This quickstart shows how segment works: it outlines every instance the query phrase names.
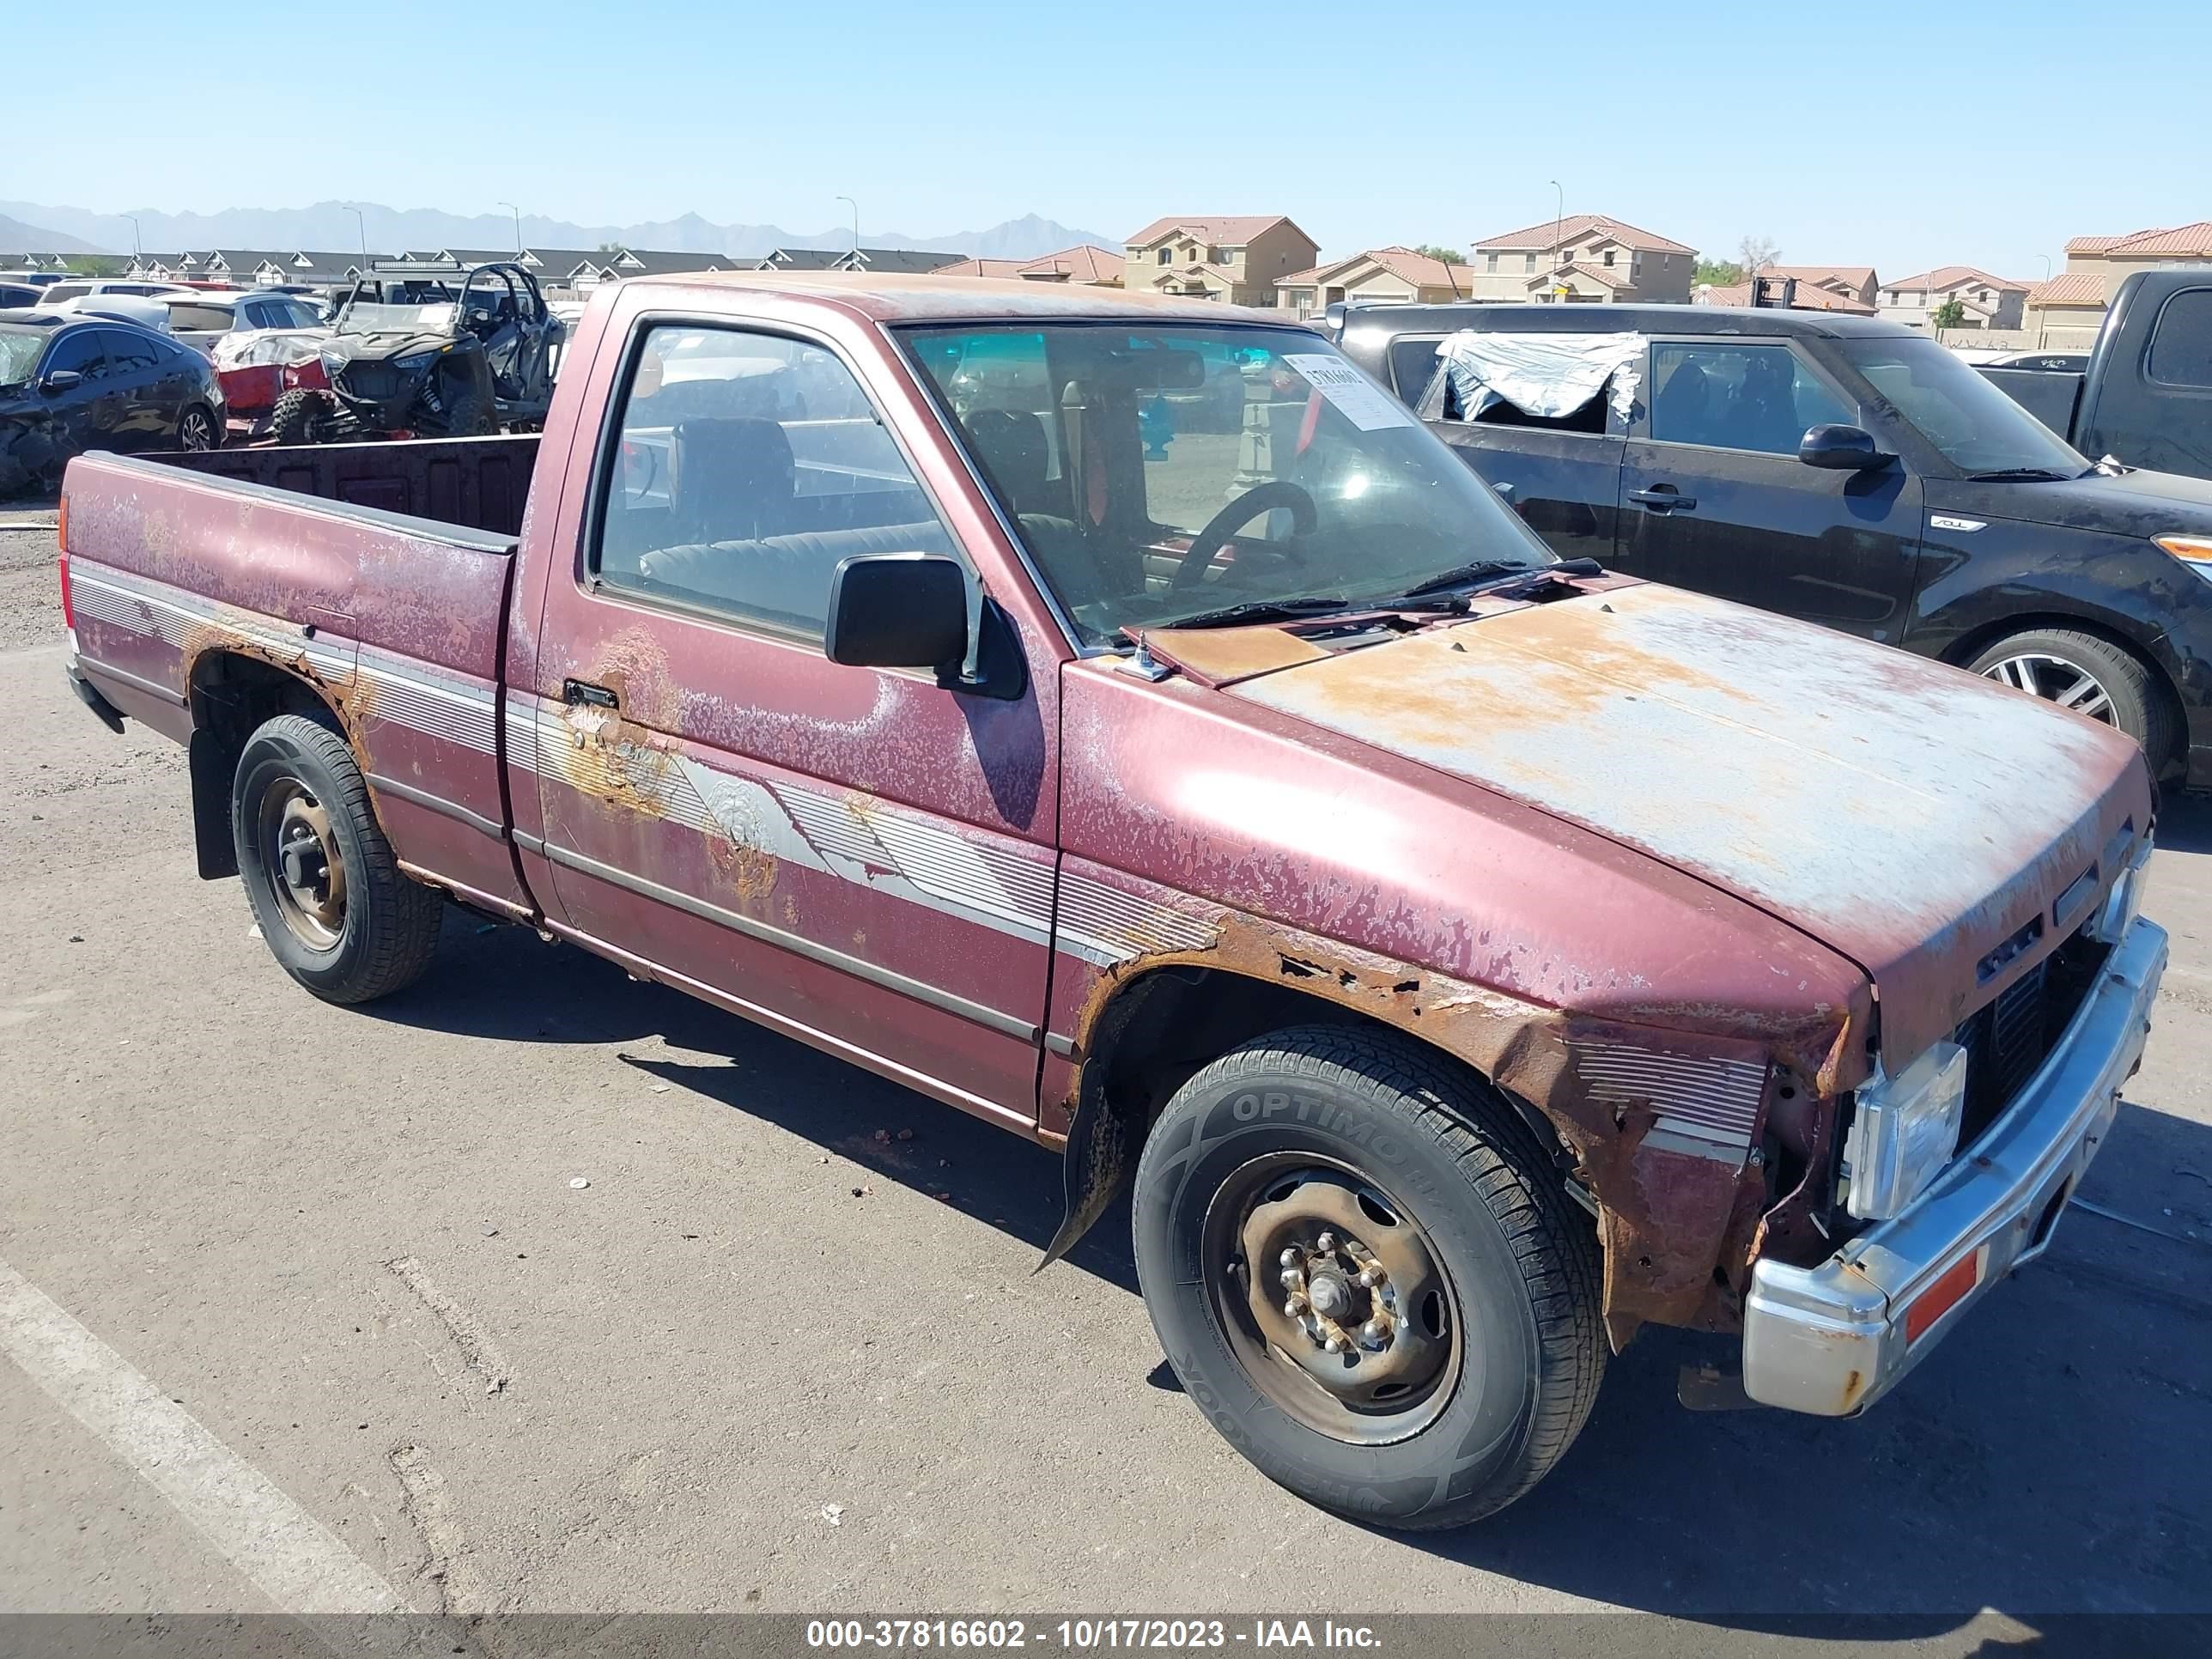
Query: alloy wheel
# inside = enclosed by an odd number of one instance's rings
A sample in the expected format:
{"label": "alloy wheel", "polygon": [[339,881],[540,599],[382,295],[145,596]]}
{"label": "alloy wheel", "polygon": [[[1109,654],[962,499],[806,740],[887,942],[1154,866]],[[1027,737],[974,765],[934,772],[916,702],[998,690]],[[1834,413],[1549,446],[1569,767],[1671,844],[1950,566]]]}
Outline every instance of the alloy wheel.
{"label": "alloy wheel", "polygon": [[2105,685],[2080,664],[2047,653],[2030,652],[2004,657],[1983,670],[1984,677],[2107,724],[2118,724],[2112,698]]}

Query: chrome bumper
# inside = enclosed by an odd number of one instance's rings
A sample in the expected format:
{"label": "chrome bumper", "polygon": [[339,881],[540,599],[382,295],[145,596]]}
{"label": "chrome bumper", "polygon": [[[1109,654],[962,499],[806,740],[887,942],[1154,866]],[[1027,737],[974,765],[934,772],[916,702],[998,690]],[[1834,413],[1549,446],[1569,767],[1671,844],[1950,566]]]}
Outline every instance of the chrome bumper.
{"label": "chrome bumper", "polygon": [[[2045,1249],[2060,1213],[2110,1128],[2123,1085],[2138,1067],[2167,952],[2167,933],[2155,924],[2138,918],[2115,948],[2061,1040],[2002,1116],[1900,1214],[1869,1228],[1824,1262],[1806,1269],[1763,1259],[1755,1265],[1743,1323],[1742,1377],[1746,1395],[1762,1404],[1823,1416],[1854,1415],[1892,1388],[2000,1279]],[[1911,1317],[1911,1308],[1924,1294],[1936,1314]]]}

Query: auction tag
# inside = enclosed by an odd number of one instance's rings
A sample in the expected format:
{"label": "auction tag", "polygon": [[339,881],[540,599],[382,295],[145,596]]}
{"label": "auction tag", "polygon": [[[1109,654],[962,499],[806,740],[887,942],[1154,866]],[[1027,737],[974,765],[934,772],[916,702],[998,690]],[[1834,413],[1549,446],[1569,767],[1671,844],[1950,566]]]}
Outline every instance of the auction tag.
{"label": "auction tag", "polygon": [[1281,358],[1363,431],[1417,424],[1410,411],[1341,359],[1327,354],[1285,354]]}

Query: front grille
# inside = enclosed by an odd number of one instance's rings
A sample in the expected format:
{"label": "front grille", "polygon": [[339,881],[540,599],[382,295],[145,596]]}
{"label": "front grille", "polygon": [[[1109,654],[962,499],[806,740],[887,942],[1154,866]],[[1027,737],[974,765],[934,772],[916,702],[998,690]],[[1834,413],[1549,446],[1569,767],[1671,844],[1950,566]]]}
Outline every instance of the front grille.
{"label": "front grille", "polygon": [[1967,1083],[1960,1140],[1961,1148],[1971,1146],[2001,1115],[2043,1062],[2077,1011],[2106,953],[2106,946],[2078,934],[1957,1027],[1953,1037],[1968,1054]]}
{"label": "front grille", "polygon": [[400,378],[397,370],[388,362],[356,362],[346,365],[339,373],[340,387],[350,395],[367,400],[381,400],[395,395],[398,389]]}

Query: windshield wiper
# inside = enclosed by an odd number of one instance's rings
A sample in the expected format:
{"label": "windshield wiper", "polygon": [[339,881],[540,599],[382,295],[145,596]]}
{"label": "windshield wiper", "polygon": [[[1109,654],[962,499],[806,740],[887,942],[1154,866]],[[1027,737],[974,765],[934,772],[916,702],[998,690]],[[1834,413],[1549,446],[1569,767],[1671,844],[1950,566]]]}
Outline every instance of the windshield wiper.
{"label": "windshield wiper", "polygon": [[[1146,625],[1158,629],[1208,628],[1297,619],[1329,615],[1346,609],[1351,602],[1340,597],[1310,596],[1275,601],[1252,601],[1197,613],[1185,617],[1164,619]],[[1133,631],[1124,628],[1125,635]]]}
{"label": "windshield wiper", "polygon": [[2066,474],[2049,468],[2026,466],[1978,472],[1968,475],[1967,482],[2038,481],[2066,481],[2079,475]]}

